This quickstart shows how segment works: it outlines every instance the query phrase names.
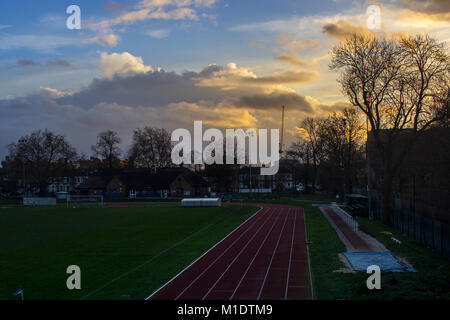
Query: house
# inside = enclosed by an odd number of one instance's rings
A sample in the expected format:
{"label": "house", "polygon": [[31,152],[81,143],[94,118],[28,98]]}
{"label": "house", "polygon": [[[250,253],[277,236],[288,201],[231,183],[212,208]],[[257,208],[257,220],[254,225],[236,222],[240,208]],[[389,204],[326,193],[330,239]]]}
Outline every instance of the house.
{"label": "house", "polygon": [[294,173],[294,167],[299,164],[292,160],[281,159],[279,163],[279,170],[274,176],[268,175],[264,176],[260,174],[260,167],[244,167],[240,169],[237,189],[240,191],[251,189],[257,189],[252,192],[261,192],[284,191],[291,191],[295,190]]}
{"label": "house", "polygon": [[74,176],[70,176],[52,177],[49,178],[48,192],[51,193],[63,192],[67,192],[69,193],[74,192],[79,185],[85,181],[88,177],[84,175],[78,175]]}
{"label": "house", "polygon": [[281,191],[294,191],[295,187],[294,174],[296,169],[299,164],[298,161],[294,160],[286,159],[281,159],[279,165],[279,169],[276,175],[273,176],[273,181],[272,186],[274,190]]}
{"label": "house", "polygon": [[120,176],[114,175],[116,176],[90,176],[77,187],[77,189],[81,195],[101,195],[108,198],[125,197],[127,194],[126,184],[123,181]]}
{"label": "house", "polygon": [[185,171],[177,175],[175,179],[169,184],[171,196],[188,197],[192,196],[196,197],[199,196],[203,196],[209,194],[211,190],[208,185],[205,179],[199,175],[193,172],[189,171]]}
{"label": "house", "polygon": [[248,192],[251,188],[252,192],[268,193],[272,192],[272,186],[273,176],[268,176],[260,175],[260,167],[244,167],[240,169],[239,174],[237,190],[239,192]]}
{"label": "house", "polygon": [[101,195],[108,197],[150,198],[154,197],[163,198],[170,196],[176,197],[195,196],[202,196],[210,192],[207,182],[199,175],[187,169],[179,168],[163,168],[158,170],[136,169],[124,169],[114,175],[107,175],[91,176],[83,183],[78,186],[79,194]]}

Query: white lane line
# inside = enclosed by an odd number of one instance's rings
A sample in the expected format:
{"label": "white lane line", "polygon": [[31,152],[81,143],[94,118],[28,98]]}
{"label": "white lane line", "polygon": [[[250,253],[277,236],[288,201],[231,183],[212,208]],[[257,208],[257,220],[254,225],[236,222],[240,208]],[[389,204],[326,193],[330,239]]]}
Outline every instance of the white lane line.
{"label": "white lane line", "polygon": [[274,223],[264,239],[254,256],[250,263],[246,269],[245,272],[241,278],[239,282],[235,288],[232,295],[230,296],[229,300],[232,300],[237,291],[241,284],[243,280],[247,274],[257,256],[265,243],[269,235],[272,231],[276,223],[279,219],[279,217],[278,215],[276,222]]}
{"label": "white lane line", "polygon": [[167,282],[143,300],[147,300],[149,299],[167,285],[175,279],[195,263],[198,261],[211,251],[226,239],[234,233],[250,220],[257,215],[260,211],[264,209],[263,207],[259,207],[261,208],[258,210],[251,216],[243,222],[229,234],[227,235],[221,240],[208,250],[195,260],[176,275],[173,277]]}
{"label": "white lane line", "polygon": [[304,218],[305,236],[305,240],[307,252],[308,263],[309,275],[310,281],[311,295],[311,299],[314,300],[315,300],[313,282],[313,276],[311,266],[311,261],[310,257],[308,241],[307,232],[306,219],[306,215],[304,211],[304,208],[302,208],[302,213]]}
{"label": "white lane line", "polygon": [[272,254],[271,260],[266,272],[263,282],[258,295],[257,300],[260,300],[261,295],[265,284],[266,282],[269,271],[273,262],[273,259],[278,248],[281,237],[288,218],[288,214],[286,214],[286,217],[284,222],[283,227],[278,238],[276,247],[275,248]]}
{"label": "white lane line", "polygon": [[287,299],[288,295],[288,291],[289,285],[290,274],[292,259],[293,249],[295,234],[296,225],[297,215],[297,209],[295,209],[294,214],[295,215],[293,229],[291,245],[290,252],[289,263],[287,276],[286,285],[285,295],[285,299]]}
{"label": "white lane line", "polygon": [[[230,249],[237,241],[241,239],[243,235],[247,233],[251,227],[255,225],[257,221],[262,220],[260,219],[256,220],[251,226],[247,228],[244,233],[239,236],[232,244],[227,247],[227,249],[222,252],[211,264],[187,286],[181,293],[177,295],[177,297],[173,300],[178,300],[181,295],[183,294],[202,276]],[[265,223],[269,220],[270,216],[269,214],[269,218],[259,227],[258,231],[260,230]]]}
{"label": "white lane line", "polygon": [[[262,228],[262,227],[266,225],[267,221],[269,221],[271,217],[269,217],[265,223],[261,226],[260,227],[248,241],[246,244],[240,251],[228,266],[222,273],[221,275],[210,288],[207,292],[202,298],[202,300],[204,300],[223,277],[226,273],[231,267],[237,259],[238,259],[248,246],[253,240]],[[272,226],[273,229],[273,227],[278,219],[278,217],[274,222]]]}

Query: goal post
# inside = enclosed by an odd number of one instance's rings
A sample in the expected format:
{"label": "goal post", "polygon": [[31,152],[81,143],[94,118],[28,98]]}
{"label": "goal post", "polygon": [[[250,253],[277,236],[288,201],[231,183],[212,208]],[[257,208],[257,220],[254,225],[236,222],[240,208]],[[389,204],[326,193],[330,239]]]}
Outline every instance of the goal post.
{"label": "goal post", "polygon": [[67,208],[88,207],[94,207],[98,206],[103,207],[104,203],[103,198],[103,196],[99,195],[68,195],[67,198]]}

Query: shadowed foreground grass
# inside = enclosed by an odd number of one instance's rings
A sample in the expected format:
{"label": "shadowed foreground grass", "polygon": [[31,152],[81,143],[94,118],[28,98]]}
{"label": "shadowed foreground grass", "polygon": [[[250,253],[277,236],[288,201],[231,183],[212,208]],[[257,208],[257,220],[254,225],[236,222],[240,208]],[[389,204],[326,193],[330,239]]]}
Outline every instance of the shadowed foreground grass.
{"label": "shadowed foreground grass", "polygon": [[[143,205],[126,208],[83,208],[71,209],[47,207],[0,209],[0,299],[18,299],[11,294],[18,288],[24,288],[24,299],[143,299],[162,285],[230,232],[258,209],[254,207],[229,206],[217,208],[183,208],[173,205]],[[81,269],[81,290],[68,290],[66,286],[67,277],[66,270],[69,265],[78,265]]]}

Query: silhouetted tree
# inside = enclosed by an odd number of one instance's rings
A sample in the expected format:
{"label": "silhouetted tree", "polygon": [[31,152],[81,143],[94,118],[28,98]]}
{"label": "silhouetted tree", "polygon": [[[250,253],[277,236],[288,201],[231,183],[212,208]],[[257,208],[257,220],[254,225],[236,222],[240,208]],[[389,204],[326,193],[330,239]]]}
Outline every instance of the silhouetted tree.
{"label": "silhouetted tree", "polygon": [[315,192],[315,188],[317,181],[319,166],[321,162],[323,154],[323,144],[322,135],[320,134],[321,126],[323,125],[324,119],[322,118],[316,118],[308,117],[302,121],[299,127],[301,130],[303,138],[306,144],[305,147],[306,147],[305,151],[311,164],[313,173],[312,180],[312,191]]}
{"label": "silhouetted tree", "polygon": [[9,158],[17,163],[20,163],[22,167],[16,165],[16,170],[22,170],[26,172],[26,181],[28,186],[33,189],[39,188],[40,195],[46,194],[49,180],[53,170],[62,165],[66,165],[76,159],[76,151],[70,144],[63,135],[57,135],[47,129],[43,131],[39,130],[33,132],[29,135],[21,137],[17,142],[9,145]]}
{"label": "silhouetted tree", "polygon": [[[435,112],[444,104],[437,103],[447,97],[449,86],[450,57],[447,48],[436,40],[428,36],[406,36],[396,39],[389,39],[360,35],[353,35],[340,44],[334,47],[331,52],[332,58],[330,68],[340,72],[339,81],[345,94],[352,105],[359,108],[366,116],[372,132],[376,149],[382,164],[382,187],[382,221],[387,224],[391,223],[393,201],[391,192],[394,179],[405,157],[416,141],[419,135],[433,124],[439,120],[439,112]],[[400,138],[403,129],[409,129],[414,133],[405,137]]]}
{"label": "silhouetted tree", "polygon": [[97,139],[97,143],[91,147],[92,150],[95,156],[101,157],[103,161],[106,161],[110,170],[112,170],[114,166],[114,161],[118,159],[121,155],[121,151],[119,145],[122,139],[119,137],[117,132],[110,130],[102,132],[98,135]]}
{"label": "silhouetted tree", "polygon": [[171,163],[171,138],[167,130],[149,127],[145,127],[141,129],[134,130],[132,145],[128,153],[129,159],[133,161],[138,166],[150,169],[153,165],[157,167],[168,167]]}

